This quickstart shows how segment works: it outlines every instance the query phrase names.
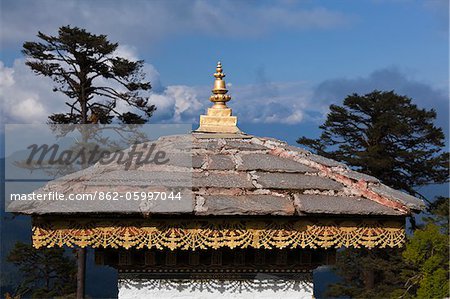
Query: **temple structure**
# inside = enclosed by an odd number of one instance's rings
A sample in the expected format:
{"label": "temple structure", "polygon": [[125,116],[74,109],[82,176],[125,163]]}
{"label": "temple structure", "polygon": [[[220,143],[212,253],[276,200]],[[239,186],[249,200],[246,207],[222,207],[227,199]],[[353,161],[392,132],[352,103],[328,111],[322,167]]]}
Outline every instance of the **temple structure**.
{"label": "temple structure", "polygon": [[[279,140],[248,135],[238,130],[236,118],[226,104],[231,98],[227,93],[222,66],[219,62],[216,69],[213,93],[210,99],[214,104],[200,119],[200,127],[191,134],[162,137],[155,142],[169,154],[170,162],[163,165],[135,165],[125,170],[122,164],[97,165],[49,183],[38,192],[58,191],[64,193],[92,193],[115,189],[122,193],[174,189],[184,191],[184,199],[168,205],[168,201],[135,201],[123,200],[110,205],[91,203],[66,208],[62,212],[58,203],[21,203],[16,211],[33,216],[32,238],[35,248],[59,246],[95,248],[96,262],[117,268],[119,275],[119,298],[313,298],[312,272],[317,266],[334,263],[336,249],[343,247],[370,248],[401,247],[405,240],[405,217],[424,208],[422,201],[381,183],[377,178],[353,171],[342,163],[322,157]],[[186,154],[190,163],[183,163]]]}

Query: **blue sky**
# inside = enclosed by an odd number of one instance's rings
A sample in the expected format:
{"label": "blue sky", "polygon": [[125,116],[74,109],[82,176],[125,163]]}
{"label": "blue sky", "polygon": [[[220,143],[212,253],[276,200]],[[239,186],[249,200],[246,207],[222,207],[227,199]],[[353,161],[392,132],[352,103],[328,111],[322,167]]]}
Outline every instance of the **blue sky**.
{"label": "blue sky", "polygon": [[[135,59],[144,59],[146,72],[153,86],[151,101],[159,107],[151,121],[157,123],[194,123],[210,104],[208,100],[213,81],[212,73],[218,60],[222,61],[232,99],[229,105],[238,119],[240,128],[250,134],[273,137],[293,143],[300,136],[316,137],[319,133],[318,127],[324,120],[330,104],[340,104],[346,95],[354,92],[367,93],[375,89],[394,90],[399,94],[411,96],[419,107],[434,108],[438,113],[437,124],[445,129],[448,145],[449,103],[448,91],[449,77],[449,9],[447,0],[339,0],[317,1],[312,0],[246,1],[179,1],[99,0],[95,1],[55,0],[0,0],[0,101],[2,105],[2,123],[45,123],[49,113],[65,112],[64,97],[51,92],[53,84],[48,78],[37,77],[28,70],[20,50],[24,41],[36,40],[38,30],[53,35],[61,25],[79,26],[97,34],[107,34],[111,40],[121,44],[118,54]],[[448,193],[448,185],[427,187],[425,191],[430,196]],[[88,277],[88,288],[105,289],[99,282]],[[115,277],[109,276],[110,284],[115,284]]]}
{"label": "blue sky", "polygon": [[0,85],[5,123],[45,122],[47,114],[65,111],[64,98],[51,92],[52,82],[47,78],[39,78],[26,69],[20,49],[23,41],[34,40],[38,30],[54,35],[59,26],[68,24],[85,28],[90,32],[107,34],[111,40],[121,43],[120,54],[133,58],[145,60],[147,73],[154,86],[151,98],[158,108],[152,122],[176,122],[195,123],[209,104],[208,97],[213,80],[211,75],[218,60],[222,60],[233,99],[230,104],[239,119],[240,126],[252,134],[274,136],[292,143],[301,135],[315,136],[318,132],[317,127],[322,122],[331,103],[340,103],[346,95],[354,92],[367,93],[374,89],[391,90],[410,96],[419,106],[438,109],[438,123],[448,133],[448,0],[417,1],[413,0],[315,1],[311,0],[249,1],[60,1],[52,0],[30,1],[11,1],[1,0],[1,28]]}

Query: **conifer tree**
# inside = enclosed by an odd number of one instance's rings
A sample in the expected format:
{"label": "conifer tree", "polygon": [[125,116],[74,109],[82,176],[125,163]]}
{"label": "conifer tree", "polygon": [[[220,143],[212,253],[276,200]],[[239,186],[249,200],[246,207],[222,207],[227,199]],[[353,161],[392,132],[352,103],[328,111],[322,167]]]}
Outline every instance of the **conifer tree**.
{"label": "conifer tree", "polygon": [[[330,111],[324,124],[319,127],[323,131],[318,139],[302,137],[297,142],[308,147],[318,154],[343,162],[358,171],[377,177],[385,184],[426,200],[428,204],[428,213],[434,215],[436,210],[435,205],[442,210],[441,205],[433,203],[418,192],[416,188],[424,185],[448,182],[448,153],[444,151],[445,136],[442,130],[434,125],[436,111],[418,108],[409,97],[398,95],[393,91],[384,92],[376,90],[366,95],[351,94],[345,98],[342,106],[330,105]],[[416,243],[421,243],[412,239],[407,245],[405,253],[397,249],[347,249],[339,252],[335,270],[345,281],[330,286],[328,296],[349,296],[353,298],[382,298],[400,295],[417,295],[419,281],[414,288],[407,288],[411,277],[430,277],[414,258],[417,251],[408,247],[410,243],[416,249],[425,250],[432,247],[421,247]],[[447,267],[442,259],[432,270],[437,270],[437,277],[426,280],[423,284],[429,284],[425,289],[437,290],[439,286],[428,286],[436,281],[441,282],[443,268]],[[435,239],[426,239],[428,245],[434,241],[441,247],[443,238],[432,227],[425,228],[433,231]],[[415,238],[421,238],[425,235],[419,233]],[[423,256],[428,256],[422,252]]]}
{"label": "conifer tree", "polygon": [[437,113],[433,110],[419,109],[408,97],[397,95],[393,91],[385,92],[376,90],[366,95],[351,94],[345,98],[342,106],[330,105],[330,111],[324,124],[320,126],[322,133],[319,139],[313,139],[302,137],[297,142],[310,148],[319,154],[343,162],[357,170],[376,177],[385,184],[396,189],[403,190],[415,196],[421,196],[415,187],[446,182],[448,179],[448,153],[443,151],[445,138],[443,131],[433,124]]}
{"label": "conifer tree", "polygon": [[[63,26],[59,28],[57,37],[39,32],[37,36],[40,40],[39,42],[24,42],[22,51],[27,59],[26,63],[36,74],[52,78],[55,84],[53,91],[63,93],[69,99],[65,103],[68,107],[68,112],[51,114],[48,118],[50,124],[111,124],[115,118],[119,123],[130,124],[141,124],[146,123],[157,108],[149,102],[149,97],[145,95],[151,88],[150,82],[145,81],[145,75],[143,71],[144,60],[133,61],[117,55],[118,43],[109,42],[106,35],[96,35],[77,27]],[[77,248],[76,298],[85,298],[85,292],[86,248]],[[81,126],[82,139],[80,144],[87,146],[89,139],[89,130]],[[77,127],[69,127],[70,131]],[[85,168],[89,165],[81,165]]]}
{"label": "conifer tree", "polygon": [[32,296],[34,298],[50,298],[52,297],[74,295],[76,287],[76,264],[75,259],[65,254],[65,248],[56,248],[34,249],[31,245],[20,242],[16,242],[15,247],[8,253],[7,261],[17,266],[22,275],[22,280],[15,291],[14,295],[20,298]]}
{"label": "conifer tree", "polygon": [[[110,123],[115,116],[122,123],[138,124],[145,123],[155,110],[155,106],[150,104],[145,94],[151,87],[150,83],[144,80],[143,65],[143,60],[133,61],[115,55],[119,43],[113,43],[108,40],[106,35],[95,35],[77,27],[61,26],[57,36],[47,35],[41,32],[38,33],[39,42],[24,42],[22,51],[27,59],[26,63],[36,74],[52,78],[55,84],[53,91],[65,94],[69,99],[66,103],[70,112],[53,114],[49,116],[50,122],[62,124],[87,123]],[[123,102],[130,110],[122,111],[118,106],[119,102]]]}

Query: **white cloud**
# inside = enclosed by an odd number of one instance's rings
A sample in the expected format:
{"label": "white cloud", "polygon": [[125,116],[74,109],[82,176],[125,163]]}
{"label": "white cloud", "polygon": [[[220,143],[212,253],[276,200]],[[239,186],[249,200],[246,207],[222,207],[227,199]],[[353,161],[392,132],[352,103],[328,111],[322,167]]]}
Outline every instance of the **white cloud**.
{"label": "white cloud", "polygon": [[183,122],[185,121],[190,122],[194,122],[200,113],[203,107],[202,103],[197,99],[197,95],[194,89],[186,86],[169,86],[164,94],[174,99],[174,113],[173,122]]}
{"label": "white cloud", "polygon": [[197,33],[220,37],[226,36],[233,37],[250,37],[257,36],[286,29],[292,29],[296,30],[334,28],[345,25],[354,19],[339,11],[307,5],[295,5],[283,2],[265,3],[227,0],[217,1],[196,0],[192,1],[135,1],[131,3],[127,1],[77,1],[73,0],[63,1],[56,0],[38,1],[15,0],[2,3],[2,18],[1,39],[5,45],[13,44],[17,47],[23,41],[33,39],[38,30],[50,34],[55,34],[59,26],[69,24],[82,27],[94,33],[106,33],[111,39],[145,48],[154,44],[157,39],[165,38],[180,34]]}
{"label": "white cloud", "polygon": [[33,123],[39,119],[43,119],[46,115],[46,111],[41,101],[39,101],[39,97],[31,95],[31,96],[23,98],[23,99],[15,104],[14,107],[10,112],[12,117],[19,119],[26,120],[24,121],[31,120]]}
{"label": "white cloud", "polygon": [[[438,122],[441,126],[447,120],[448,102],[448,97],[445,92],[434,89],[428,85],[409,78],[397,69],[393,68],[388,68],[375,71],[366,77],[350,79],[333,79],[324,81],[317,86],[313,86],[307,82],[269,82],[262,71],[260,77],[260,83],[241,86],[234,84],[228,85],[232,99],[228,104],[233,110],[233,114],[237,116],[240,123],[263,123],[296,124],[306,121],[317,120],[321,122],[326,114],[331,103],[340,104],[345,97],[353,92],[368,93],[375,89],[384,90],[390,90],[394,89],[397,93],[411,96],[420,106],[429,108],[438,107]],[[5,67],[0,60],[0,100],[3,104],[4,123],[45,123],[49,114],[67,111],[67,106],[63,103],[67,100],[62,94],[52,92],[53,83],[50,79],[38,77],[29,70],[22,59],[17,59],[11,68]],[[194,123],[198,122],[200,114],[204,114],[207,108],[212,105],[209,100],[211,86],[189,86],[181,85],[163,86],[159,83],[161,74],[150,64],[145,64],[144,68],[152,84],[157,86],[150,94],[150,102],[158,108],[151,119],[151,123]],[[125,112],[128,108],[125,104],[119,104],[118,109]],[[130,51],[130,58],[136,58]]]}
{"label": "white cloud", "polygon": [[3,108],[3,123],[45,123],[47,119],[47,115],[52,112],[57,112],[65,109],[64,98],[59,94],[52,92],[53,86],[53,82],[47,78],[39,78],[29,70],[22,59],[17,59],[11,68],[6,67],[0,62],[0,89],[0,98]]}
{"label": "white cloud", "polygon": [[[25,65],[23,59],[17,59],[11,68],[7,67],[0,60],[0,100],[3,107],[3,123],[45,123],[49,114],[66,112],[68,107],[65,104],[67,98],[59,92],[53,92],[53,83],[51,79],[37,76]],[[196,93],[194,89],[186,86],[175,86],[161,87],[159,81],[159,73],[151,64],[144,64],[144,70],[153,86],[158,86],[150,95],[150,102],[156,105],[158,109],[153,120],[158,120],[162,122],[175,122],[192,121],[194,115],[198,114],[202,107],[196,97]],[[120,101],[118,103],[117,110],[124,112],[130,108]],[[131,59],[136,58],[129,52],[127,57]],[[105,84],[106,80],[102,79],[95,82]],[[123,50],[117,54],[127,54]],[[121,87],[112,85],[115,89]]]}
{"label": "white cloud", "polygon": [[14,72],[13,69],[5,67],[3,62],[1,60],[0,62],[0,88],[4,89],[2,88],[8,87],[14,84],[14,80],[13,76]]}
{"label": "white cloud", "polygon": [[[51,79],[37,76],[25,65],[23,59],[17,59],[11,68],[6,67],[0,62],[1,93],[0,99],[3,104],[4,123],[45,123],[49,114],[66,112],[68,107],[64,104],[68,99],[60,93],[52,91],[53,85]],[[264,82],[260,84],[230,87],[233,98],[230,105],[241,122],[266,123],[277,123],[294,124],[304,120],[305,110],[308,106],[310,89],[304,82],[284,83],[270,83]],[[191,123],[198,122],[199,115],[204,113],[211,104],[209,100],[210,86],[194,87],[179,85],[168,86],[164,87],[160,83],[160,76],[157,70],[150,64],[145,64],[144,69],[154,88],[149,95],[151,104],[156,105],[157,109],[150,121],[154,123]],[[116,110],[125,111],[130,108],[119,101]],[[136,59],[131,50],[127,53],[122,50],[121,54],[125,54],[132,59]],[[105,83],[103,78],[101,83]]]}
{"label": "white cloud", "polygon": [[[295,124],[304,121],[306,108],[315,109],[310,101],[311,88],[304,82],[294,82],[292,83],[272,83],[272,89],[277,89],[277,92],[265,93],[265,88],[264,84],[255,84],[240,86],[229,84],[227,86],[233,99],[227,105],[233,110],[233,115],[238,116],[239,122],[256,123],[268,123]],[[199,119],[199,115],[206,113],[207,108],[213,106],[209,99],[211,86],[197,86],[193,87],[178,85],[176,86],[169,86],[161,93],[151,94],[150,101],[157,106],[157,110],[153,118],[153,122],[198,123]]]}
{"label": "white cloud", "polygon": [[119,44],[114,54],[117,56],[130,60],[138,60],[138,56],[136,48],[132,46],[124,44]]}
{"label": "white cloud", "polygon": [[[1,41],[5,47],[19,47],[23,41],[36,39],[37,30],[54,36],[59,26],[68,24],[85,28],[90,32],[108,34],[110,41],[119,41],[118,55],[134,60],[140,56],[137,47],[146,51],[159,40],[179,35],[192,33],[224,37],[256,37],[284,30],[297,30],[335,28],[346,24],[353,18],[336,10],[327,9],[307,4],[286,1],[266,3],[224,0],[214,2],[199,0],[189,2],[183,1],[136,1],[131,5],[126,1],[116,1],[113,5],[108,1],[98,1],[70,0],[66,1],[48,0],[40,2],[18,0],[2,3]],[[49,114],[67,111],[64,95],[52,92],[53,82],[48,78],[39,78],[23,65],[23,60],[17,60],[12,67],[6,68],[1,65],[0,77],[4,91],[0,96],[4,103],[5,122],[45,122]],[[306,100],[305,91],[295,90],[286,90],[284,84],[268,84],[264,82],[256,85],[238,86],[231,88],[235,99],[230,103],[241,122],[296,123],[303,121]],[[158,107],[152,119],[153,122],[197,122],[199,117],[211,104],[209,98],[210,86],[194,87],[180,85],[172,86],[164,86],[161,82],[159,72],[150,64],[144,64],[144,70],[152,86],[150,101]],[[23,103],[33,107],[30,112],[23,108]],[[125,111],[126,105],[118,104],[118,110]]]}
{"label": "white cloud", "polygon": [[238,117],[240,122],[267,123],[296,124],[305,120],[305,112],[308,110],[314,110],[313,104],[310,102],[311,88],[307,82],[270,82],[264,81],[260,83],[233,88],[231,91],[233,98],[230,104]]}

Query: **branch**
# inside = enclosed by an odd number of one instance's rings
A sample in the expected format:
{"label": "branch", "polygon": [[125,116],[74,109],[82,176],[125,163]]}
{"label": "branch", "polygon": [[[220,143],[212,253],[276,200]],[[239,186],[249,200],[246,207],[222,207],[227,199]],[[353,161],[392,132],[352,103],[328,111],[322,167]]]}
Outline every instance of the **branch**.
{"label": "branch", "polygon": [[111,111],[117,114],[118,115],[122,115],[119,112],[112,107],[110,107],[106,105],[96,102],[94,103],[89,105],[89,109],[90,108],[95,105],[98,106],[104,107],[104,108],[108,109],[108,112],[112,112]]}
{"label": "branch", "polygon": [[71,106],[71,110],[70,114],[73,115],[73,110],[75,110],[79,113],[81,113],[81,112],[77,107],[76,109],[75,104],[79,102],[78,100],[76,101],[72,104],[70,104],[67,102],[64,103],[69,106],[70,108]]}

